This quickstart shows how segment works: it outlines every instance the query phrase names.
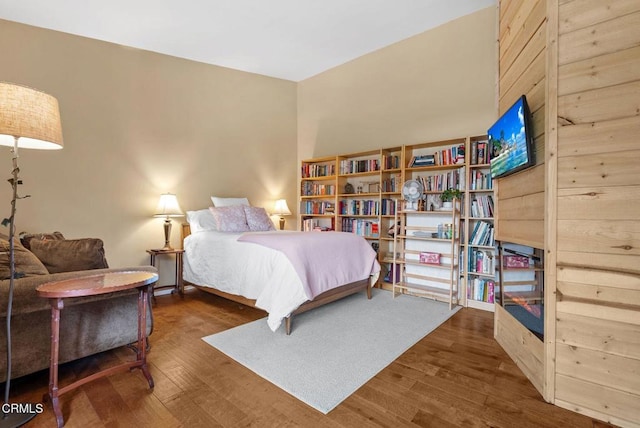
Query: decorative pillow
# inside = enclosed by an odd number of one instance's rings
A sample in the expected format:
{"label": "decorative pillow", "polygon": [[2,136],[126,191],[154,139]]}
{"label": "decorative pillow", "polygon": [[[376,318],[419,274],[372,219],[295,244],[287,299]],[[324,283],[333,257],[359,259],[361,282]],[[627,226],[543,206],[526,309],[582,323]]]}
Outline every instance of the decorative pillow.
{"label": "decorative pillow", "polygon": [[45,233],[23,234],[20,235],[20,240],[22,244],[26,249],[30,249],[30,242],[35,239],[36,240],[64,240],[65,238],[61,232],[56,231],[52,233]]}
{"label": "decorative pillow", "polygon": [[213,203],[214,207],[223,207],[241,205],[250,206],[248,199],[246,197],[240,198],[224,198],[212,196],[211,199]]}
{"label": "decorative pillow", "polygon": [[63,240],[31,240],[31,250],[40,260],[51,274],[55,273],[107,268],[108,266],[106,259],[102,240],[94,238],[84,238],[86,239]]}
{"label": "decorative pillow", "polygon": [[191,211],[186,211],[186,217],[187,221],[190,225],[191,233],[194,233],[207,230],[218,230],[216,221],[209,209],[201,209],[203,210]]}
{"label": "decorative pillow", "polygon": [[269,217],[265,209],[261,207],[257,207],[243,206],[246,218],[247,223],[251,231],[269,231],[276,230],[273,223]]}
{"label": "decorative pillow", "polygon": [[[16,278],[50,274],[40,260],[30,251],[24,247],[14,237],[14,260],[15,264]],[[9,241],[5,239],[0,239],[0,280],[10,279],[9,252],[10,250]]]}
{"label": "decorative pillow", "polygon": [[215,219],[218,231],[225,232],[241,232],[250,231],[246,218],[243,206],[237,205],[236,206],[218,207],[210,207],[209,209]]}

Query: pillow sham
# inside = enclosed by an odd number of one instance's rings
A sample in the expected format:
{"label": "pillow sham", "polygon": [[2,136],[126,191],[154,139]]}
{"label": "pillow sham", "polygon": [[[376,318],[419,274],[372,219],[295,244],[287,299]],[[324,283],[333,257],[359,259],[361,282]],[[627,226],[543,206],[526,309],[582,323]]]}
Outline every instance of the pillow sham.
{"label": "pillow sham", "polygon": [[194,211],[186,211],[186,219],[190,226],[191,233],[196,233],[201,231],[212,230],[218,230],[216,221],[210,210],[208,208]]}
{"label": "pillow sham", "polygon": [[276,230],[274,225],[264,208],[260,207],[243,206],[246,218],[247,223],[251,231],[271,231]]}
{"label": "pillow sham", "polygon": [[102,240],[95,238],[86,238],[82,239],[62,240],[31,240],[31,250],[45,266],[50,273],[54,273],[78,271],[95,269],[108,268]]}
{"label": "pillow sham", "polygon": [[[34,254],[19,243],[18,239],[14,238],[14,258],[16,278],[50,274],[40,260]],[[0,280],[10,279],[9,241],[5,239],[0,239]]]}
{"label": "pillow sham", "polygon": [[214,207],[223,207],[241,205],[250,206],[248,198],[244,197],[236,198],[225,198],[212,196],[211,199],[213,203]]}
{"label": "pillow sham", "polygon": [[250,230],[246,219],[246,217],[243,206],[240,205],[221,207],[208,207],[216,222],[217,230],[221,232],[242,232]]}

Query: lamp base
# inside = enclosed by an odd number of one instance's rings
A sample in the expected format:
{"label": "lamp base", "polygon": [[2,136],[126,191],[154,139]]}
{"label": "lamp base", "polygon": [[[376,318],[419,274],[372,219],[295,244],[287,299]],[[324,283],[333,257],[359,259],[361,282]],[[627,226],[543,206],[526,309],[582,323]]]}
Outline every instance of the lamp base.
{"label": "lamp base", "polygon": [[0,415],[0,428],[12,428],[19,427],[25,424],[35,417],[38,414],[35,412],[31,412],[27,413],[8,413]]}
{"label": "lamp base", "polygon": [[284,217],[280,217],[279,222],[280,231],[281,230],[283,230],[285,225],[285,221]]}
{"label": "lamp base", "polygon": [[165,220],[164,225],[165,244],[162,250],[166,251],[173,250],[173,249],[170,244],[170,240],[172,225],[171,221],[168,216]]}

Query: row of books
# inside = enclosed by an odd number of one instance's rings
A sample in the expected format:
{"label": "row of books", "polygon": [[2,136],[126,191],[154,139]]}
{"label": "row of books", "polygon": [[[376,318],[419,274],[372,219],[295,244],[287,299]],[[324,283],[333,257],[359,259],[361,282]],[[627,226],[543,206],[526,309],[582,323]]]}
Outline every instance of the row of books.
{"label": "row of books", "polygon": [[313,196],[332,195],[336,195],[336,186],[332,184],[322,184],[314,182],[304,181],[301,185],[301,196]]}
{"label": "row of books", "polygon": [[335,176],[335,163],[329,164],[302,164],[301,177],[304,178],[322,177]]}
{"label": "row of books", "polygon": [[331,202],[325,201],[301,201],[300,206],[300,213],[305,214],[313,214],[317,215],[328,214],[335,214],[335,204]]}
{"label": "row of books", "polygon": [[400,169],[401,165],[401,163],[400,165],[401,160],[400,156],[396,155],[387,155],[383,154],[382,157],[382,165],[384,170],[395,169]]}
{"label": "row of books", "polygon": [[494,256],[492,251],[485,251],[470,247],[468,253],[468,272],[478,273],[485,274],[495,274],[494,266]]}
{"label": "row of books", "polygon": [[334,230],[333,218],[330,225],[323,225],[316,219],[308,218],[302,220],[302,231],[306,232],[317,231],[325,231]]}
{"label": "row of books", "polygon": [[395,215],[396,209],[396,201],[391,199],[382,199],[381,204],[381,215]]}
{"label": "row of books", "polygon": [[493,189],[493,186],[491,174],[488,172],[484,172],[480,170],[476,170],[471,173],[470,180],[470,190],[489,190]]}
{"label": "row of books", "polygon": [[470,281],[469,286],[467,289],[467,298],[478,301],[483,301],[489,303],[495,303],[495,297],[496,285],[495,281],[489,279],[475,278],[474,277],[474,281]]}
{"label": "row of books", "polygon": [[403,182],[400,174],[396,174],[388,178],[382,179],[382,183],[381,192],[399,192],[402,186]]}
{"label": "row of books", "polygon": [[494,213],[494,206],[493,197],[490,195],[475,195],[472,200],[470,208],[471,210],[471,216],[475,218],[492,218]]}
{"label": "row of books", "polygon": [[379,215],[380,211],[380,202],[376,200],[366,200],[349,199],[345,200],[341,200],[339,203],[339,213],[342,215]]}
{"label": "row of books", "polygon": [[495,246],[495,241],[494,230],[493,225],[487,222],[483,221],[478,221],[475,225],[470,237],[469,244],[479,246]]}
{"label": "row of books", "polygon": [[343,218],[341,223],[342,231],[356,234],[360,236],[376,238],[379,237],[379,224],[377,221],[364,219]]}
{"label": "row of books", "polygon": [[412,156],[408,167],[435,166],[460,164],[465,163],[465,147],[463,143],[449,148],[426,154]]}
{"label": "row of books", "polygon": [[[423,185],[424,192],[433,192],[435,191],[440,192],[450,188],[462,190],[464,189],[464,181],[461,181],[461,171],[459,170],[453,170],[445,173],[426,176],[427,177],[420,176],[415,178]],[[463,172],[462,176],[464,176]]]}
{"label": "row of books", "polygon": [[339,173],[342,175],[365,172],[376,171],[380,171],[380,164],[379,159],[367,159],[363,160],[341,160],[339,166]]}
{"label": "row of books", "polygon": [[482,141],[472,141],[470,149],[470,164],[474,165],[479,164],[488,164],[490,161],[492,152],[492,148],[488,140],[484,140]]}

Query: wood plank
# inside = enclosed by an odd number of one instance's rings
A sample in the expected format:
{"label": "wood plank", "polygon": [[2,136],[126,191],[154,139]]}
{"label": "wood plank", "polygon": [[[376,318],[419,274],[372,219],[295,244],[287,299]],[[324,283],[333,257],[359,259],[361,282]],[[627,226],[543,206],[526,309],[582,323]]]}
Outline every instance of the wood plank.
{"label": "wood plank", "polygon": [[638,135],[640,135],[640,116],[633,116],[624,118],[573,125],[561,126],[558,131],[559,138],[561,142],[558,149],[558,156],[562,157],[617,152],[622,152],[630,150],[637,150],[640,144],[638,141]]}
{"label": "wood plank", "polygon": [[585,284],[602,287],[613,287],[619,289],[640,291],[640,265],[635,272],[622,272],[612,269],[608,270],[571,266],[558,266],[558,280],[568,282]]}
{"label": "wood plank", "polygon": [[614,355],[637,358],[640,354],[640,330],[635,325],[631,324],[593,318],[592,317],[560,312],[557,316],[556,332],[558,344],[596,350]]}
{"label": "wood plank", "polygon": [[537,248],[544,248],[544,220],[537,221],[529,220],[530,221],[508,220],[497,220],[494,222],[498,225],[496,228],[496,239],[499,240],[532,247]]}
{"label": "wood plank", "polygon": [[504,220],[517,219],[518,221],[525,220],[544,220],[545,216],[545,195],[543,191],[535,194],[527,194],[522,196],[505,199],[500,198],[499,209],[499,220]]}
{"label": "wood plank", "polygon": [[640,12],[636,12],[568,33],[559,36],[559,64],[561,65],[635,47],[640,45]]}
{"label": "wood plank", "polygon": [[581,0],[564,3],[559,9],[561,19],[559,27],[560,34],[563,34],[608,21],[640,10],[640,3],[636,0]]}
{"label": "wood plank", "polygon": [[632,82],[599,89],[561,96],[558,101],[558,113],[560,121],[569,125],[604,121],[636,116],[640,111],[640,81]]}
{"label": "wood plank", "polygon": [[558,220],[558,251],[575,251],[640,256],[640,222],[636,221],[580,220]]}
{"label": "wood plank", "polygon": [[596,252],[591,253],[579,251],[559,251],[557,259],[558,264],[572,265],[577,266],[586,266],[595,268],[610,269],[615,269],[623,271],[633,272],[638,270],[638,266],[640,266],[640,262],[637,255],[630,254],[626,255]]}
{"label": "wood plank", "polygon": [[557,349],[557,373],[566,376],[598,384],[608,388],[624,391],[631,394],[640,395],[640,359],[617,356],[594,350],[558,344]]}
{"label": "wood plank", "polygon": [[640,418],[640,396],[609,388],[589,382],[558,374],[556,382],[557,390],[556,395],[557,399],[567,403],[573,408],[581,412],[590,409],[592,415],[597,415],[603,420],[608,420],[615,421],[623,426],[635,426]]}
{"label": "wood plank", "polygon": [[573,219],[578,220],[637,220],[640,212],[640,185],[627,186],[566,188],[558,190],[558,218],[565,220]]}
{"label": "wood plank", "polygon": [[557,292],[562,295],[562,299],[573,299],[588,300],[595,303],[622,307],[635,306],[640,313],[640,288],[636,289],[629,289],[618,287],[611,287],[603,285],[597,285],[573,282],[568,282],[560,280],[557,283]]}
{"label": "wood plank", "polygon": [[545,171],[544,167],[534,167],[504,178],[500,178],[496,180],[499,185],[496,195],[499,200],[517,197],[527,194],[533,194],[545,191]]}
{"label": "wood plank", "polygon": [[576,315],[587,316],[598,319],[630,324],[640,326],[640,319],[638,316],[638,311],[634,309],[604,306],[597,304],[567,300],[559,300],[557,304],[557,313],[567,313]]}
{"label": "wood plank", "polygon": [[500,23],[505,25],[504,29],[505,30],[501,29],[499,34],[501,39],[504,32],[509,30],[509,25],[513,20],[515,15],[519,10],[521,6],[525,0],[499,0],[499,14],[498,14]]}
{"label": "wood plank", "polygon": [[558,69],[559,89],[559,95],[567,95],[605,87],[618,85],[640,80],[640,46],[619,51],[563,65]]}
{"label": "wood plank", "polygon": [[495,315],[496,319],[497,330],[496,339],[541,394],[543,390],[544,368],[542,362],[544,358],[544,347],[543,343],[507,312],[504,308],[497,306]]}
{"label": "wood plank", "polygon": [[632,151],[595,154],[580,156],[568,156],[558,159],[558,187],[562,189],[573,188],[608,187],[623,186],[640,183],[640,170],[637,166],[640,162],[640,150],[630,150]]}

